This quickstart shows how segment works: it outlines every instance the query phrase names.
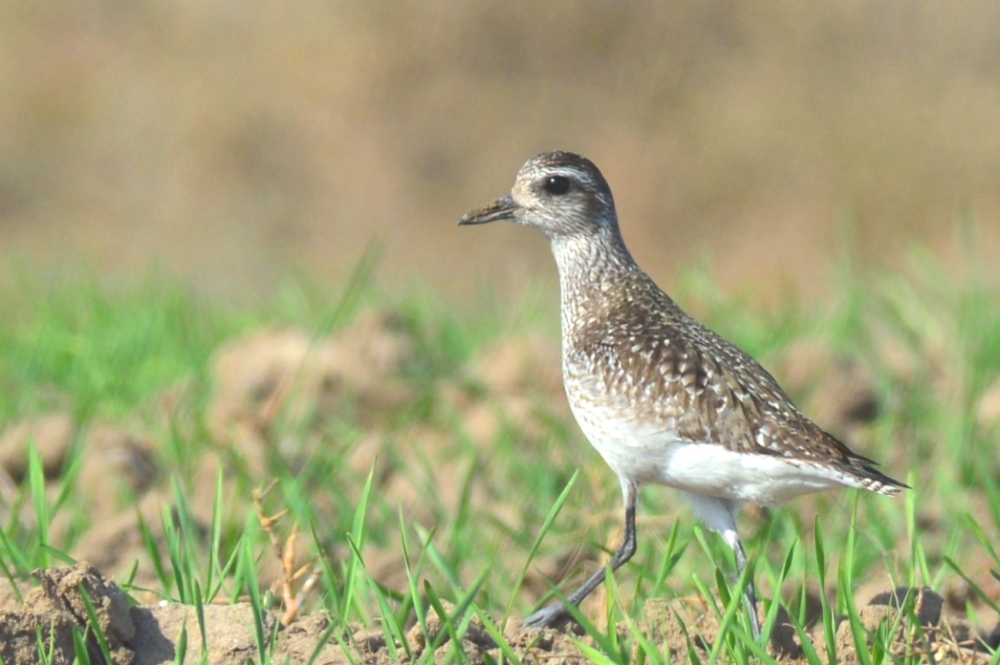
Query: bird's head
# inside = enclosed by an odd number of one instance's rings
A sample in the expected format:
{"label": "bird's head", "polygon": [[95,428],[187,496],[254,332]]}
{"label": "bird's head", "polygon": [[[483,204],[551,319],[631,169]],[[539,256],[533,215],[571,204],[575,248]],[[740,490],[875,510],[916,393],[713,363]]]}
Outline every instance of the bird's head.
{"label": "bird's head", "polygon": [[570,152],[556,151],[541,154],[527,161],[518,173],[510,194],[465,215],[459,221],[460,225],[482,224],[502,220],[508,220],[537,228],[551,239],[611,232],[617,233],[617,219],[611,190],[598,168],[589,159]]}

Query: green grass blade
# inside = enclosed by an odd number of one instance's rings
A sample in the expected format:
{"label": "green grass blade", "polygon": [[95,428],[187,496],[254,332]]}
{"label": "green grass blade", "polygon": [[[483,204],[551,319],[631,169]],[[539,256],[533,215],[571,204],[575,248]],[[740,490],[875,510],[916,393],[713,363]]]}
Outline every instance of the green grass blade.
{"label": "green grass blade", "polygon": [[644,665],[651,657],[653,665],[659,665],[661,662],[660,654],[655,645],[648,639],[640,628],[628,613],[623,613],[623,618],[629,633],[637,646],[637,665]]}
{"label": "green grass blade", "polygon": [[55,650],[55,632],[50,630],[48,633],[48,640],[47,642],[40,626],[36,630],[36,644],[38,649],[39,657],[43,664],[49,664],[53,662]]}
{"label": "green grass blade", "polygon": [[527,555],[524,565],[513,586],[508,603],[504,610],[502,623],[505,624],[511,613],[515,600],[530,567],[540,547],[542,541],[552,526],[557,516],[568,498],[570,492],[578,477],[579,471],[575,471],[549,511]]}
{"label": "green grass blade", "polygon": [[813,644],[811,637],[807,634],[798,621],[794,621],[794,627],[801,643],[804,656],[809,665],[827,665],[820,657]]}
{"label": "green grass blade", "polygon": [[207,653],[208,649],[208,643],[206,629],[206,622],[205,618],[204,605],[200,591],[200,587],[197,581],[195,581],[194,605],[201,641],[201,647],[202,653]]}
{"label": "green grass blade", "polygon": [[726,638],[731,634],[743,644],[748,646],[753,640],[749,634],[743,631],[736,621],[736,615],[744,605],[743,597],[746,586],[752,578],[754,566],[752,559],[746,565],[735,587],[731,592],[726,583],[724,573],[716,567],[716,583],[725,611],[720,620],[718,637],[715,642],[709,655],[709,664],[713,665],[718,662],[723,648],[730,644]]}
{"label": "green grass blade", "polygon": [[478,608],[474,607],[474,612],[479,618],[484,628],[499,648],[503,657],[507,659],[513,665],[523,665],[522,661],[508,641],[505,638],[502,632],[492,620],[488,614]]}
{"label": "green grass blade", "polygon": [[149,556],[158,580],[162,588],[162,592],[165,596],[169,595],[171,587],[171,577],[167,572],[158,546],[153,535],[140,510],[137,507],[136,512],[137,524],[141,535],[145,551]]}
{"label": "green grass blade", "polygon": [[[309,659],[307,660],[306,665],[314,665],[320,657],[324,648],[333,639],[335,634],[340,628],[336,621],[331,621],[329,625],[320,636],[310,655]],[[345,654],[347,654],[348,660],[353,663],[352,657],[350,655],[349,650],[344,649]]]}
{"label": "green grass blade", "polygon": [[966,512],[965,517],[966,525],[976,538],[987,554],[992,560],[995,566],[1000,570],[1000,557],[987,535],[976,519],[970,514]]}
{"label": "green grass blade", "polygon": [[[76,625],[72,625],[72,636],[74,648],[75,662],[81,665],[91,665],[90,649],[83,631]],[[46,663],[52,663],[52,660],[45,660]]]}
{"label": "green grass blade", "polygon": [[[27,555],[9,539],[5,529],[0,528],[0,542],[7,557],[0,556],[0,562],[5,576],[11,584],[11,588],[14,589],[18,602],[23,602],[15,580],[15,573],[21,577],[27,576],[33,568]],[[14,573],[11,572],[5,562],[9,560],[14,565]]]}
{"label": "green grass blade", "polygon": [[[187,566],[184,565],[184,559],[181,544],[181,535],[174,524],[172,515],[169,507],[164,507],[162,514],[164,537],[167,547],[167,554],[171,565],[173,586],[177,594],[178,601],[185,604],[190,604],[192,600],[189,593],[186,575]],[[165,591],[169,593],[171,587],[165,587]]]}
{"label": "green grass blade", "polygon": [[425,653],[435,653],[440,646],[448,639],[453,649],[457,650],[456,657],[457,662],[462,662],[464,654],[461,649],[461,640],[460,635],[454,624],[453,618],[462,616],[457,610],[453,615],[449,615],[444,608],[437,594],[429,583],[425,580],[424,585],[425,595],[444,628],[432,640],[428,641]]}
{"label": "green grass blade", "polygon": [[672,525],[665,552],[663,556],[661,566],[658,571],[652,587],[651,596],[656,597],[663,595],[663,590],[665,581],[681,559],[686,550],[689,541],[685,541],[678,549],[677,542],[680,525],[680,519],[676,519]]}
{"label": "green grass blade", "polygon": [[245,539],[244,544],[242,563],[242,575],[248,592],[253,620],[253,626],[258,655],[259,663],[267,663],[267,639],[264,618],[265,610],[258,577],[256,571],[255,558],[252,545],[249,539]]}
{"label": "green grass blade", "polygon": [[702,661],[698,654],[698,651],[686,625],[678,614],[675,613],[675,617],[678,625],[681,631],[684,636],[687,648],[687,655],[689,663],[693,665],[702,665]]}
{"label": "green grass blade", "polygon": [[217,469],[212,517],[212,521],[210,529],[210,545],[208,554],[209,558],[205,578],[206,602],[211,602],[221,589],[224,578],[223,572],[220,568],[219,557],[221,538],[223,507],[223,471],[221,467]]}
{"label": "green grass blade", "polygon": [[338,300],[316,332],[317,337],[327,334],[334,328],[353,315],[366,290],[371,283],[382,253],[382,243],[372,240],[366,247],[360,259],[355,265],[344,287]]}
{"label": "green grass blade", "polygon": [[453,593],[457,594],[461,592],[461,584],[456,572],[452,566],[445,558],[434,544],[433,537],[436,529],[429,532],[418,525],[414,525],[418,535],[421,539],[422,549],[428,561],[432,564],[448,583]]}
{"label": "green grass blade", "polygon": [[[342,599],[342,595],[336,587],[335,581],[337,577],[336,576],[331,565],[329,556],[321,556],[319,559],[319,564],[323,571],[322,578],[326,592],[330,597],[327,605],[336,608],[344,606]],[[315,522],[311,520],[309,522],[309,528],[313,541],[318,549],[321,548],[321,538],[317,532]],[[345,615],[336,614],[336,616],[342,617]]]}
{"label": "green grass blade", "polygon": [[47,549],[49,544],[49,513],[45,489],[44,467],[39,453],[33,439],[29,446],[29,456],[28,473],[30,490],[35,513],[38,550],[38,559],[42,568],[48,568],[52,563]]}
{"label": "green grass blade", "polygon": [[855,652],[860,665],[872,665],[872,655],[867,640],[867,635],[864,627],[861,622],[859,614],[853,595],[853,590],[850,584],[850,560],[840,568],[838,596],[845,602],[852,635],[855,642]]}
{"label": "green grass blade", "polygon": [[106,662],[111,663],[113,662],[108,641],[106,636],[101,628],[95,608],[89,594],[81,583],[77,585],[77,589],[83,601],[88,620],[88,629],[95,638]]}
{"label": "green grass blade", "polygon": [[[614,639],[602,631],[582,612],[578,606],[567,603],[567,599],[562,593],[557,590],[558,598],[561,602],[565,604],[568,611],[573,618],[583,629],[585,633],[591,637],[602,651],[608,655],[614,655],[618,654],[618,649]],[[612,632],[616,629],[611,625],[608,632]],[[606,577],[610,577],[610,571],[608,570]]]}
{"label": "green grass blade", "polygon": [[349,615],[355,602],[355,594],[358,576],[362,567],[359,553],[363,550],[365,538],[365,527],[368,505],[374,476],[375,464],[369,471],[353,518],[352,529],[348,537],[349,542],[352,543],[352,551],[346,564],[345,577],[345,586],[342,598],[341,614],[345,616]]}
{"label": "green grass blade", "polygon": [[[410,563],[410,550],[406,524],[403,514],[401,504],[398,509],[398,515],[403,562],[406,573],[409,592],[409,601],[421,630],[426,634],[427,630],[425,608],[419,593],[418,584],[418,577],[425,548],[421,548],[421,556],[417,563],[417,570],[412,569]],[[413,655],[407,641],[403,639],[403,646],[407,653],[407,657],[412,660]]]}
{"label": "green grass blade", "polygon": [[818,515],[814,518],[814,550],[819,580],[819,591],[824,634],[828,663],[837,663],[836,646],[836,627],[834,612],[827,597],[826,582],[826,562],[824,538],[823,530]]}
{"label": "green grass blade", "polygon": [[782,596],[782,590],[786,581],[789,577],[794,564],[799,543],[799,539],[796,537],[787,551],[777,578],[773,584],[774,592],[777,596],[772,599],[770,605],[766,614],[764,623],[761,628],[761,634],[766,637],[771,635],[778,618],[779,611],[784,603]]}
{"label": "green grass blade", "polygon": [[950,556],[944,556],[945,563],[955,572],[962,577],[974,592],[976,596],[996,613],[1000,615],[1000,605],[995,601],[972,579],[958,565]]}
{"label": "green grass blade", "polygon": [[[406,644],[405,628],[397,621],[382,587],[373,580],[369,580],[368,586],[375,598],[382,616],[383,632],[388,631],[386,638],[386,646],[393,661],[399,661],[399,655],[396,645],[396,641]],[[348,541],[354,557],[360,562],[362,569],[366,571],[361,553],[353,539],[348,535]]]}
{"label": "green grass blade", "polygon": [[[188,642],[187,624],[185,620],[179,637],[175,646],[175,665],[184,665],[186,661]],[[203,655],[207,653],[207,648],[203,645],[202,653]]]}
{"label": "green grass blade", "polygon": [[571,636],[569,637],[572,642],[589,661],[598,665],[622,665],[628,661],[617,660],[610,657],[605,653],[586,644]]}

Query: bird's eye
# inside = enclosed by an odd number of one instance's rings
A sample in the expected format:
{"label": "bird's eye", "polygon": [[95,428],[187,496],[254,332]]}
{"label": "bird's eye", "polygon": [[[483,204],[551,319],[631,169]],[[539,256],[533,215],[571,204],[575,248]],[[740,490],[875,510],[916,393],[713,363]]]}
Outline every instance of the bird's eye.
{"label": "bird's eye", "polygon": [[544,185],[545,191],[553,195],[561,195],[566,193],[571,188],[571,183],[569,179],[562,176],[552,176],[547,179]]}

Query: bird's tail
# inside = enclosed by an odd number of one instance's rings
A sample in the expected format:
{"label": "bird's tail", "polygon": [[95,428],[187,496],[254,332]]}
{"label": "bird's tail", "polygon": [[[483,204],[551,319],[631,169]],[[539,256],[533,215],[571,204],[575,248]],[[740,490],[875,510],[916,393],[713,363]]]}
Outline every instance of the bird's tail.
{"label": "bird's tail", "polygon": [[896,496],[904,489],[911,489],[909,486],[886,475],[877,470],[867,459],[863,462],[853,459],[854,464],[846,465],[843,469],[846,473],[857,481],[857,487],[888,496]]}

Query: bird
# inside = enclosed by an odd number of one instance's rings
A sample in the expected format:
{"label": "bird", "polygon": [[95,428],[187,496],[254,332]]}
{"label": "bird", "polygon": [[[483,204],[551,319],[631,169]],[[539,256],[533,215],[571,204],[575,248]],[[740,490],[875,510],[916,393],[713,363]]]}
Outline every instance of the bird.
{"label": "bird", "polygon": [[[552,151],[532,157],[520,168],[510,193],[459,218],[459,226],[478,225],[505,220],[536,229],[547,237],[558,268],[561,297],[562,367],[565,391],[573,415],[584,435],[619,478],[625,509],[624,538],[610,561],[564,599],[521,619],[524,627],[560,627],[572,618],[566,603],[577,605],[637,552],[635,516],[637,499],[643,485],[675,487],[707,528],[719,534],[732,549],[740,575],[748,563],[736,526],[736,516],[743,503],[772,506],[805,494],[836,488],[856,488],[893,496],[910,487],[878,471],[876,462],[855,452],[801,413],[769,372],[745,352],[688,315],[636,263],[622,238],[611,188],[593,161],[572,152]],[[752,578],[744,589],[744,601],[755,640],[761,635]]]}

